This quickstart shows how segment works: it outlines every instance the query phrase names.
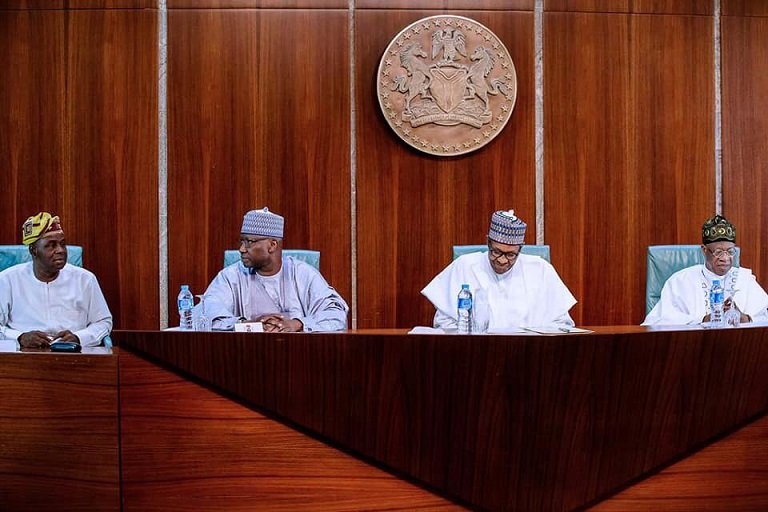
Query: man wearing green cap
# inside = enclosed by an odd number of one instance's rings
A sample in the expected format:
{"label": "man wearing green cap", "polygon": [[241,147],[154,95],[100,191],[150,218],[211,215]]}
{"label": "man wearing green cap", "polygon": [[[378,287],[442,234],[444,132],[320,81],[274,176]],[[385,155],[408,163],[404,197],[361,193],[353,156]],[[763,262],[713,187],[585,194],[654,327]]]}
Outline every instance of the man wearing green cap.
{"label": "man wearing green cap", "polygon": [[718,214],[704,222],[702,229],[702,250],[706,263],[691,266],[675,273],[667,280],[662,289],[660,299],[648,315],[642,325],[682,325],[703,323],[710,321],[709,293],[713,280],[720,280],[725,295],[724,312],[734,308],[740,314],[740,323],[768,320],[768,295],[757,282],[750,269],[732,266],[736,252],[736,229],[727,219]]}
{"label": "man wearing green cap", "polygon": [[17,340],[22,348],[46,348],[54,339],[78,343],[84,346],[97,346],[112,329],[112,317],[95,276],[87,270],[68,264],[66,242],[59,218],[47,212],[42,212],[27,219],[22,226],[22,243],[28,246],[32,261],[15,265],[0,272],[0,338]]}

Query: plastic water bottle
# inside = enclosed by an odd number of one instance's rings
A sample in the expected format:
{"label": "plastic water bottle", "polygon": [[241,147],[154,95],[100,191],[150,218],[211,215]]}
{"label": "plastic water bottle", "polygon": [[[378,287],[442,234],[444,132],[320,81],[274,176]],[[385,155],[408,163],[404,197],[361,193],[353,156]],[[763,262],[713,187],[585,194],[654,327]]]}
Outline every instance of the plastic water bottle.
{"label": "plastic water bottle", "polygon": [[721,326],[723,322],[724,292],[719,279],[714,279],[709,294],[710,318],[710,325],[714,327],[717,326]]}
{"label": "plastic water bottle", "polygon": [[189,285],[181,285],[181,289],[177,299],[178,310],[180,318],[180,328],[183,330],[193,330],[193,317],[192,312],[194,304],[193,295],[189,289]]}
{"label": "plastic water bottle", "polygon": [[473,299],[468,284],[463,284],[457,298],[457,311],[458,321],[457,326],[459,334],[471,334],[473,321],[472,317]]}

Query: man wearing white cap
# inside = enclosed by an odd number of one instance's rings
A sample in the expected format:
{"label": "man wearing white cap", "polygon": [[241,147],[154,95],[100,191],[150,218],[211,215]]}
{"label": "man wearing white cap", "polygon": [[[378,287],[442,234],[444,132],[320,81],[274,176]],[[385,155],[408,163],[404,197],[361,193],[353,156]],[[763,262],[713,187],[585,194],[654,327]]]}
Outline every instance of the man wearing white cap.
{"label": "man wearing white cap", "polygon": [[424,288],[421,293],[429,299],[436,308],[434,327],[454,330],[457,326],[457,296],[462,284],[468,284],[474,296],[476,315],[484,308],[489,331],[500,331],[530,327],[562,326],[569,327],[575,325],[568,312],[576,301],[551,264],[537,256],[521,254],[527,225],[510,210],[493,212],[488,235],[488,251],[466,254],[456,259]]}
{"label": "man wearing white cap", "polygon": [[346,329],[348,305],[313,266],[297,259],[282,256],[282,244],[284,224],[283,217],[264,209],[249,211],[245,214],[241,230],[239,250],[242,260],[222,269],[205,292],[206,315],[212,320],[212,328],[218,330],[232,330],[236,322],[242,320],[261,321],[266,332],[333,331]]}
{"label": "man wearing white cap", "polygon": [[112,329],[112,317],[96,278],[91,272],[67,263],[67,246],[59,217],[46,212],[41,212],[27,219],[22,226],[22,243],[28,246],[32,261],[15,265],[0,272],[0,338],[16,339],[22,348],[45,348],[55,339],[77,343],[83,346],[97,346]]}

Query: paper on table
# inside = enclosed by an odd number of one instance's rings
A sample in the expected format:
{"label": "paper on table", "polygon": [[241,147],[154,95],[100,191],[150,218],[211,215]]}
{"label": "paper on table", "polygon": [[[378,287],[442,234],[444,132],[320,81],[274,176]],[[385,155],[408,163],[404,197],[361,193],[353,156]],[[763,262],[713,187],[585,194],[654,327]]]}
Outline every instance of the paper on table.
{"label": "paper on table", "polygon": [[507,327],[505,328],[493,328],[488,330],[488,334],[510,334],[523,333],[527,332],[523,328],[515,327]]}
{"label": "paper on table", "polygon": [[263,326],[262,322],[239,322],[234,324],[234,332],[264,332]]}
{"label": "paper on table", "polygon": [[525,328],[526,331],[539,333],[540,334],[565,334],[588,333],[592,333],[593,331],[586,329],[579,328],[575,327],[551,326],[542,326],[536,327]]}
{"label": "paper on table", "polygon": [[409,331],[408,334],[445,334],[444,330],[439,328],[435,328],[423,326],[416,326]]}

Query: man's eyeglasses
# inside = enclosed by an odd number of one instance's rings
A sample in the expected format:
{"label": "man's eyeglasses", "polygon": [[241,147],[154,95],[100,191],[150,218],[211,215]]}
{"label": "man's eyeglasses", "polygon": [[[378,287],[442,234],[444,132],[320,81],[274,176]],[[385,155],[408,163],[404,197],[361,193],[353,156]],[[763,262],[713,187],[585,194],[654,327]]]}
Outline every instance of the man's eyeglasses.
{"label": "man's eyeglasses", "polygon": [[501,251],[493,247],[490,244],[488,245],[490,257],[494,260],[500,259],[503,255],[508,261],[515,261],[520,253],[520,248],[516,251],[509,251],[507,252]]}
{"label": "man's eyeglasses", "polygon": [[717,248],[719,249],[712,250],[705,246],[705,249],[716,259],[718,259],[725,255],[726,255],[732,258],[737,254],[737,247],[732,247],[727,249],[723,249]]}
{"label": "man's eyeglasses", "polygon": [[248,249],[253,245],[257,243],[265,240],[269,240],[269,238],[262,238],[254,239],[243,237],[242,236],[239,240],[239,246],[245,246],[246,249]]}

